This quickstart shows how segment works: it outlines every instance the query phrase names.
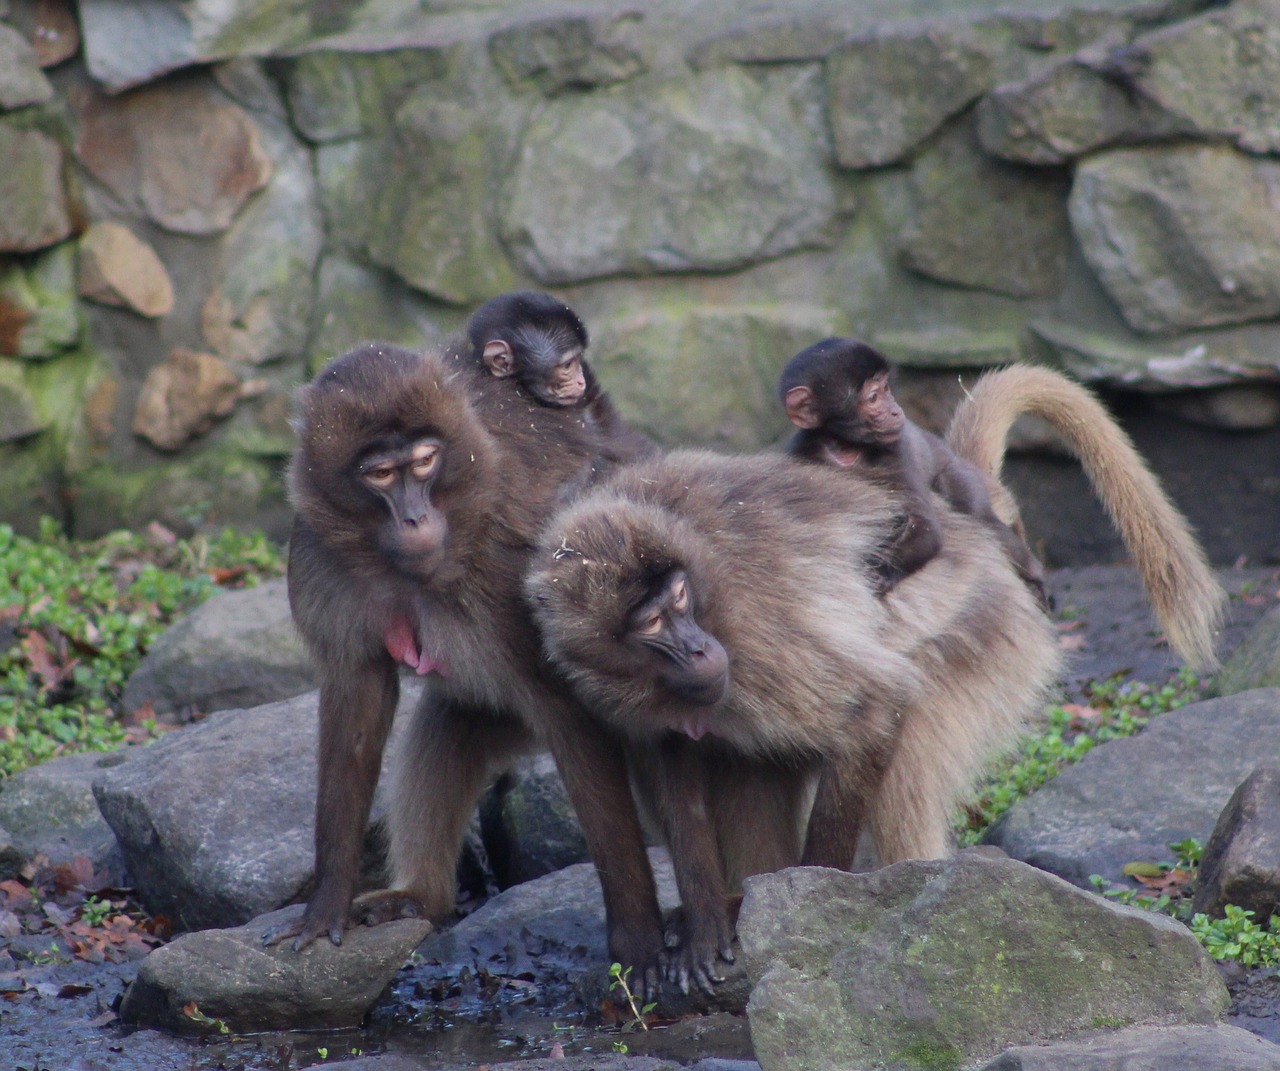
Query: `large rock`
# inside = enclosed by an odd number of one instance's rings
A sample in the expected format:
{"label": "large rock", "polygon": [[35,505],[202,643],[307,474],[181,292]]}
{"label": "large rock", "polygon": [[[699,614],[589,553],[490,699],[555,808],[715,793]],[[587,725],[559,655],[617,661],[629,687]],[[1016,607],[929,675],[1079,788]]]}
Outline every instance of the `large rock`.
{"label": "large rock", "polygon": [[1139,1027],[1098,1032],[1088,1037],[1013,1048],[982,1067],[981,1071],[1136,1071],[1149,1068],[1161,1071],[1212,1071],[1216,1069],[1235,1071],[1278,1071],[1280,1067],[1280,1047],[1242,1029],[1230,1026],[1187,1026],[1183,1027]]}
{"label": "large rock", "polygon": [[643,17],[639,11],[593,17],[578,15],[554,15],[537,18],[501,29],[489,38],[488,46],[491,57],[505,79],[515,88],[530,83],[548,96],[564,89],[595,87],[621,82],[643,72],[648,64],[632,40],[632,32]]}
{"label": "large rock", "polygon": [[0,253],[26,253],[45,248],[69,236],[72,231],[72,221],[63,178],[63,152],[57,141],[45,134],[34,130],[23,130],[8,122],[0,122],[0,159],[5,162],[0,171]]}
{"label": "large rock", "polygon": [[600,98],[564,97],[555,99],[529,125],[515,165],[502,222],[502,232],[524,267],[543,283],[565,283],[625,272],[722,271],[800,249],[832,242],[837,198],[817,145],[806,133],[786,96],[735,71],[725,70],[640,88],[628,86]]}
{"label": "large rock", "polygon": [[265,115],[256,120],[274,168],[269,185],[245,207],[219,244],[217,276],[202,308],[201,325],[204,336],[216,355],[242,364],[257,365],[304,352],[313,304],[315,271],[323,240],[323,229],[310,155],[289,132],[285,122]]}
{"label": "large rock", "polygon": [[108,753],[87,753],[58,757],[13,775],[0,786],[0,825],[9,834],[13,851],[0,859],[0,877],[13,877],[20,863],[42,854],[53,863],[66,863],[81,855],[89,860],[96,870],[106,868],[116,880],[122,876],[121,862],[114,833],[100,812],[92,790],[93,782],[107,771],[128,761],[134,753],[128,750]]}
{"label": "large rock", "polygon": [[376,192],[368,222],[367,255],[420,290],[454,304],[475,303],[515,285],[515,277],[493,227],[493,206],[501,170],[499,162],[510,158],[515,141],[513,110],[494,108],[467,96],[452,98],[430,82],[412,91],[395,115],[395,130],[387,146],[375,141],[363,160],[365,178]]}
{"label": "large rock", "polygon": [[[93,785],[100,810],[118,837],[130,873],[151,910],[168,915],[183,929],[236,925],[303,896],[312,878],[316,783],[317,693],[247,710],[225,711],[166,736],[139,753],[130,763],[104,773]],[[378,857],[377,836],[370,834],[370,858]],[[377,803],[374,815],[383,813],[384,805]]]}
{"label": "large rock", "polygon": [[1220,816],[1206,845],[1197,876],[1194,904],[1195,911],[1221,916],[1226,905],[1230,904],[1254,912],[1255,920],[1263,926],[1272,915],[1280,915],[1280,766],[1257,769],[1237,788]]}
{"label": "large rock", "polygon": [[318,686],[312,661],[293,626],[284,578],[268,580],[252,588],[217,593],[159,636],[126,683],[122,701],[128,711],[149,703],[158,714],[190,708],[205,713],[237,707],[252,707],[296,696]]}
{"label": "large rock", "polygon": [[1214,687],[1219,695],[1231,695],[1257,688],[1280,688],[1280,606],[1274,606],[1250,631],[1215,678]]}
{"label": "large rock", "polygon": [[450,331],[462,328],[462,316],[446,317],[422,295],[400,282],[343,257],[327,255],[319,262],[316,307],[322,311],[308,345],[307,370],[313,374],[329,361],[360,343],[377,338],[413,348],[442,344]]}
{"label": "large rock", "polygon": [[0,259],[0,324],[0,354],[39,359],[55,356],[74,346],[81,336],[81,322],[76,299],[75,250],[71,243],[63,243],[24,262],[16,260],[7,265]]}
{"label": "large rock", "polygon": [[161,450],[176,451],[192,439],[205,434],[219,421],[231,413],[241,395],[241,380],[222,360],[212,355],[176,347],[164,362],[152,368],[144,381],[136,404],[132,427],[134,433],[148,440]]}
{"label": "large rock", "polygon": [[1267,384],[1273,375],[1274,354],[1280,342],[1280,327],[1275,322],[1192,332],[1160,339],[1138,334],[1118,316],[1114,305],[1103,296],[1096,284],[1084,290],[1098,290],[1097,294],[1075,292],[1069,306],[1060,313],[1034,318],[1027,326],[1071,374],[1084,381],[1142,391],[1200,391],[1204,388],[1234,385]]}
{"label": "large rock", "polygon": [[120,200],[166,229],[183,234],[210,235],[226,230],[248,197],[266,184],[274,170],[257,125],[242,108],[230,101],[209,79],[197,78],[163,86],[149,87],[115,98],[83,90],[73,98],[79,123],[76,152],[88,170]]}
{"label": "large rock", "polygon": [[419,83],[442,83],[449,70],[451,50],[435,47],[418,47],[366,53],[323,50],[302,55],[282,66],[290,114],[299,131],[310,141],[319,142],[381,134],[391,127],[399,107]]}
{"label": "large rock", "polygon": [[893,163],[915,148],[952,116],[963,110],[984,92],[992,79],[992,62],[969,26],[943,24],[912,29],[889,28],[848,41],[832,52],[827,61],[828,104],[837,161],[846,168],[864,168]]}
{"label": "large rock", "polygon": [[47,427],[47,422],[38,411],[34,397],[26,384],[21,365],[12,361],[0,361],[0,443],[17,441],[36,434]]}
{"label": "large rock", "polygon": [[164,316],[173,310],[174,298],[172,282],[162,262],[153,249],[122,224],[110,221],[92,224],[81,238],[78,287],[83,296],[106,304],[125,307],[148,317]]}
{"label": "large rock", "polygon": [[1280,152],[1280,4],[1275,0],[1237,0],[1214,11],[1143,36],[1135,43],[1138,51],[1134,89],[1202,138],[1231,138],[1246,152],[1262,154]]}
{"label": "large rock", "polygon": [[302,912],[297,904],[233,929],[209,930],[186,934],[147,955],[120,1006],[121,1020],[186,1033],[216,1033],[219,1023],[237,1033],[286,1029],[334,1029],[356,1026],[415,948],[432,931],[430,922],[418,919],[397,920],[374,927],[352,927],[339,947],[323,939],[299,953],[287,942],[264,948],[261,936],[266,929]]}
{"label": "large rock", "polygon": [[0,110],[12,110],[28,105],[45,103],[53,97],[53,88],[41,70],[35,51],[25,38],[10,26],[0,24]]}
{"label": "large rock", "polygon": [[81,40],[77,18],[77,11],[70,0],[41,0],[36,5],[32,45],[39,64],[42,68],[53,67],[76,55],[80,48]]}
{"label": "large rock", "polygon": [[1131,39],[1116,33],[1022,82],[1000,86],[978,105],[985,146],[1000,156],[1033,163],[1060,163],[1105,146],[1189,136],[1207,140],[1231,139],[1248,153],[1274,152],[1280,143],[1280,8],[1274,0],[1239,0],[1220,9]]}
{"label": "large rock", "polygon": [[1064,204],[1068,183],[1062,174],[1014,166],[985,156],[976,144],[970,123],[961,124],[949,131],[916,160],[911,171],[915,210],[898,247],[905,265],[940,281],[1007,294],[1015,297],[1052,296],[1063,286],[1071,238]]}
{"label": "large rock", "polygon": [[760,303],[705,309],[680,305],[625,312],[593,328],[593,360],[611,394],[626,417],[663,444],[706,445],[732,449],[755,449],[778,440],[789,426],[776,395],[777,375],[787,358],[818,338],[849,333],[846,319],[819,306],[788,302]]}
{"label": "large rock", "polygon": [[15,260],[7,265],[0,259],[0,320],[4,325],[0,332],[0,352],[12,356],[41,359],[56,356],[75,346],[81,335],[82,323],[78,307],[76,291],[75,249],[73,243],[62,243],[25,261]]}
{"label": "large rock", "polygon": [[1159,334],[1270,318],[1280,314],[1280,217],[1274,206],[1280,198],[1280,162],[1249,157],[1229,148],[1207,144],[1106,151],[1079,164],[1069,200],[1070,217],[1085,256],[1130,325],[1139,331]]}
{"label": "large rock", "polygon": [[978,104],[977,115],[980,142],[988,152],[1013,161],[1041,165],[1065,163],[1094,149],[1168,138],[1186,130],[1181,123],[1107,72],[1112,49],[1094,46],[1078,56],[1056,64],[1026,80],[997,87]]}
{"label": "large rock", "polygon": [[1031,796],[1018,802],[988,833],[986,839],[1011,855],[1088,889],[1090,874],[1099,874],[1114,882],[1127,882],[1122,868],[1133,861],[1163,862],[1172,858],[1168,845],[1190,837],[1206,842],[1235,788],[1259,765],[1280,765],[1280,689],[1260,689],[1231,697],[1209,700],[1158,716],[1141,734],[1100,745]]}
{"label": "large rock", "polygon": [[1111,1025],[1212,1024],[1225,1013],[1229,997],[1211,961],[1185,927],[1169,918],[1114,904],[1019,863],[964,853],[952,860],[902,863],[865,875],[802,867],[748,880],[738,929],[753,986],[748,1009],[756,1055],[764,1069],[907,1069],[963,1066],[1009,1047]]}
{"label": "large rock", "polygon": [[[114,92],[149,81],[169,71],[238,54],[265,55],[289,41],[305,39],[315,28],[313,5],[305,0],[272,0],[268,3],[252,0],[213,5],[191,2],[170,3],[166,0],[144,0],[123,5],[112,0],[84,0],[79,9],[88,69],[95,79]],[[343,24],[320,17],[331,31]]]}

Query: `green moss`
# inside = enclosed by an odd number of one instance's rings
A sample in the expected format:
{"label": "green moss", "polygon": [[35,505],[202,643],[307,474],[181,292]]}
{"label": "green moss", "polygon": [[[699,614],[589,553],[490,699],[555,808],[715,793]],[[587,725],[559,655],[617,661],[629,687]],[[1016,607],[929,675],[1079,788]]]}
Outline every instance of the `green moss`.
{"label": "green moss", "polygon": [[1133,1025],[1136,1021],[1130,1018],[1113,1016],[1098,1016],[1093,1019],[1091,1025],[1095,1029],[1124,1029]]}
{"label": "green moss", "polygon": [[188,531],[211,524],[259,523],[262,516],[278,506],[282,518],[285,513],[281,460],[250,458],[224,447],[191,459],[158,462],[133,471],[123,471],[116,465],[96,465],[77,475],[72,486],[76,503],[75,533],[88,537],[122,527],[138,529],[157,519],[178,531]]}
{"label": "green moss", "polygon": [[73,243],[63,243],[46,252],[30,258],[0,259],[0,303],[25,311],[27,318],[16,336],[15,356],[37,359],[52,357],[74,346],[80,337],[82,324],[75,282],[75,257]]}
{"label": "green moss", "polygon": [[964,1061],[963,1053],[953,1046],[920,1041],[907,1046],[896,1054],[895,1059],[912,1068],[918,1068],[922,1071],[955,1071],[963,1065]]}

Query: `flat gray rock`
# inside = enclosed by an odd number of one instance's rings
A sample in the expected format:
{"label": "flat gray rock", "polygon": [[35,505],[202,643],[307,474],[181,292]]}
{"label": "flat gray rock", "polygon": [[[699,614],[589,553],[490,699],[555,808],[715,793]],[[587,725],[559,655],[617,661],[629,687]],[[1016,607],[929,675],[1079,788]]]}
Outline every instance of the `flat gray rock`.
{"label": "flat gray rock", "polygon": [[1127,884],[1122,867],[1133,861],[1163,862],[1173,860],[1168,845],[1191,836],[1205,843],[1234,790],[1260,765],[1280,765],[1280,689],[1269,688],[1197,703],[1156,717],[1140,735],[1100,745],[1031,796],[1017,803],[989,832],[985,839],[1015,857],[1087,889],[1091,873]]}
{"label": "flat gray rock", "polygon": [[234,929],[208,930],[186,934],[148,954],[119,1008],[122,1020],[182,1032],[205,1033],[218,1030],[217,1019],[236,1032],[276,1029],[355,1027],[414,949],[431,930],[431,923],[418,919],[398,920],[374,927],[352,927],[339,947],[324,939],[297,953],[288,942],[265,948],[261,939],[263,930],[303,911],[302,905],[294,905]]}
{"label": "flat gray rock", "polygon": [[1225,1013],[1229,996],[1211,961],[1185,927],[1169,918],[1119,905],[1012,860],[987,858],[969,851],[949,860],[900,863],[865,875],[815,868],[796,868],[748,880],[738,928],[752,989],[747,1009],[757,1058],[766,1071],[876,1071],[968,1066],[1016,1044],[1049,1040],[1110,1024],[1212,1025]]}
{"label": "flat gray rock", "polygon": [[1087,1038],[1050,1042],[1040,1045],[1014,1047],[984,1066],[981,1071],[1150,1071],[1273,1071],[1280,1068],[1280,1048],[1244,1030],[1228,1026],[1196,1026],[1192,1027],[1141,1027],[1101,1033]]}

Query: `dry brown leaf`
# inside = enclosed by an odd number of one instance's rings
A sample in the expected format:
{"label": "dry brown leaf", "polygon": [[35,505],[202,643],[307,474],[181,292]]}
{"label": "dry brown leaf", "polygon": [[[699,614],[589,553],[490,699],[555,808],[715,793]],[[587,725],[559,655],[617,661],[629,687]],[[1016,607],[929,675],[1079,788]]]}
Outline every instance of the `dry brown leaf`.
{"label": "dry brown leaf", "polygon": [[17,910],[29,905],[33,898],[31,890],[20,882],[13,879],[0,882],[0,892],[4,897],[4,905],[11,910]]}
{"label": "dry brown leaf", "polygon": [[231,584],[244,578],[249,572],[248,566],[238,565],[230,567],[209,569],[208,574],[213,582],[220,586]]}

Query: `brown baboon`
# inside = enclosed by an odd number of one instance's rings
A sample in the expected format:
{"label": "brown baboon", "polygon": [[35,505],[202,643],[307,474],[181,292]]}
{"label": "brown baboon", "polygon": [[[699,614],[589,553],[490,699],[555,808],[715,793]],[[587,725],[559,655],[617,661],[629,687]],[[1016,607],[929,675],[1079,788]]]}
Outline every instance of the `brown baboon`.
{"label": "brown baboon", "polygon": [[399,690],[397,658],[430,675],[397,765],[390,825],[391,889],[361,897],[358,908],[371,922],[408,912],[439,916],[452,911],[459,844],[477,798],[497,772],[522,751],[546,746],[557,759],[602,878],[612,956],[637,968],[637,986],[655,988],[663,939],[655,893],[621,750],[613,737],[584,714],[543,658],[520,587],[535,539],[566,486],[587,483],[603,442],[598,430],[568,409],[512,400],[510,390],[472,366],[465,354],[420,354],[386,344],[369,344],[331,363],[299,394],[298,444],[289,475],[296,511],[288,575],[293,614],[321,674],[315,889],[299,924],[265,935],[270,942],[294,935],[299,948],[324,935],[339,944],[351,908],[360,842]]}
{"label": "brown baboon", "polygon": [[[941,548],[933,560],[877,599],[872,561],[893,523],[895,497],[878,483],[776,458],[725,458],[679,453],[624,470],[561,511],[547,528],[527,586],[548,655],[565,672],[593,715],[626,735],[639,789],[662,819],[686,907],[672,970],[681,983],[711,984],[730,924],[724,896],[761,859],[760,844],[785,861],[850,866],[860,822],[865,818],[882,863],[948,853],[953,810],[992,754],[1006,748],[1057,676],[1059,655],[1052,628],[985,523],[940,504]],[[990,469],[998,463],[1005,431],[1033,385],[1056,400],[1035,409],[1058,426],[1068,424],[1099,492],[1107,499],[1144,575],[1164,576],[1185,602],[1153,594],[1154,605],[1179,651],[1202,662],[1210,660],[1221,597],[1189,532],[1127,442],[1087,393],[1052,373],[1015,369],[989,376],[957,415],[955,447]],[[728,768],[751,788],[728,808],[716,797]],[[799,799],[814,778],[816,793],[801,849]]]}
{"label": "brown baboon", "polygon": [[[977,724],[945,748],[968,765],[1000,743],[1054,679],[1057,651],[1047,620],[982,525],[945,507],[939,510],[945,538],[936,560],[881,598],[873,563],[898,518],[896,496],[876,483],[776,455],[736,459],[686,451],[628,468],[560,513],[547,530],[528,588],[548,653],[596,716],[625,735],[641,795],[659,817],[672,853],[685,910],[671,967],[675,981],[708,985],[730,932],[724,898],[746,874],[798,862],[844,867],[851,865],[861,825],[867,820],[885,856],[909,854],[916,843],[944,849],[954,786],[919,784],[912,817],[878,814],[877,793],[907,721],[950,709]],[[731,812],[717,797],[717,772],[728,764],[772,805],[758,808],[742,793]],[[800,803],[811,789],[816,794],[806,827]]]}

